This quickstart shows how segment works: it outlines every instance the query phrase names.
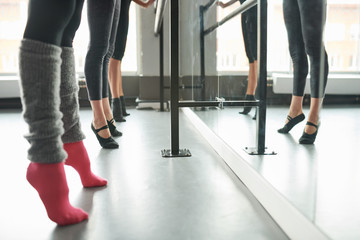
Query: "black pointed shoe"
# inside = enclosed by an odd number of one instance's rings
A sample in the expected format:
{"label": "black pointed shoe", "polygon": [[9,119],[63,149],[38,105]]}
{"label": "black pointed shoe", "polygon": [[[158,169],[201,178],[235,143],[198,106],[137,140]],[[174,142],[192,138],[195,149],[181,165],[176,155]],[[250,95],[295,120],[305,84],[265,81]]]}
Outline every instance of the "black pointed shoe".
{"label": "black pointed shoe", "polygon": [[299,123],[305,119],[305,116],[302,112],[301,114],[293,118],[288,115],[287,117],[288,121],[288,123],[286,123],[283,127],[283,128],[278,129],[278,132],[281,133],[288,133],[295,125]]}
{"label": "black pointed shoe", "polygon": [[95,134],[101,146],[102,147],[106,149],[114,149],[119,147],[118,143],[111,137],[107,138],[103,138],[97,133],[100,131],[109,128],[108,125],[106,125],[98,129],[95,129],[93,125],[94,124],[91,124],[91,128]]}
{"label": "black pointed shoe", "polygon": [[313,144],[316,138],[318,131],[319,126],[320,124],[317,125],[313,123],[308,121],[306,124],[307,125],[312,126],[316,128],[316,131],[312,134],[307,134],[304,129],[304,131],[300,139],[299,138],[299,143],[302,144]]}
{"label": "black pointed shoe", "polygon": [[[239,112],[239,114],[243,114],[245,115],[249,113],[251,111],[252,107],[250,106],[251,107],[244,105],[244,108],[242,112]],[[255,100],[255,96],[253,95],[246,95],[245,98],[245,100]]]}
{"label": "black pointed shoe", "polygon": [[112,118],[109,122],[107,119],[107,123],[109,127],[110,132],[113,137],[118,137],[122,136],[122,132],[121,132],[116,129],[115,122],[114,118]]}

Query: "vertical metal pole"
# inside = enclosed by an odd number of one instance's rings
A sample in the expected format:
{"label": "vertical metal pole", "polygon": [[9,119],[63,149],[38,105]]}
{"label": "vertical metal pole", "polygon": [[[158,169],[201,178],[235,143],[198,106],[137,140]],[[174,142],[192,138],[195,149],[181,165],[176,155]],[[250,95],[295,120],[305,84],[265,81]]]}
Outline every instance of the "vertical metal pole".
{"label": "vertical metal pole", "polygon": [[258,0],[258,56],[259,62],[258,66],[259,86],[259,102],[257,121],[257,148],[258,154],[265,154],[265,142],[266,120],[266,101],[267,79],[267,19],[267,0]]}
{"label": "vertical metal pole", "polygon": [[160,66],[160,111],[164,112],[164,49],[163,30],[163,21],[162,19],[160,24],[161,24],[159,32],[160,36],[159,37],[159,55],[160,62],[159,60]]}
{"label": "vertical metal pole", "polygon": [[179,154],[179,91],[179,31],[179,0],[170,0],[170,14],[171,18],[170,22],[171,30],[170,38],[171,48],[171,56],[170,54],[171,62],[171,153],[175,155]]}
{"label": "vertical metal pole", "polygon": [[201,98],[200,100],[204,101],[205,99],[205,48],[204,43],[205,45],[204,22],[204,10],[205,10],[204,6],[200,6],[200,14],[199,12],[200,20],[200,56],[201,72],[201,76],[200,74],[201,80]]}

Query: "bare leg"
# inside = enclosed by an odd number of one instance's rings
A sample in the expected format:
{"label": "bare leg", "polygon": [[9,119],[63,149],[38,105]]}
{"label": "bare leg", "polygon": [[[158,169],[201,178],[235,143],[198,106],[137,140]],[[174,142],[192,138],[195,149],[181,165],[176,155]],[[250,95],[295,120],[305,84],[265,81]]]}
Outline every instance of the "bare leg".
{"label": "bare leg", "polygon": [[[255,100],[255,92],[257,85],[257,61],[252,62],[254,63],[249,63],[248,83],[245,99],[246,100]],[[251,111],[252,107],[251,107],[244,105],[244,108],[242,112],[238,112],[241,114],[247,114]],[[253,118],[256,119],[256,117]]]}
{"label": "bare leg", "polygon": [[113,110],[112,114],[109,112],[106,111],[107,116],[107,120],[109,120],[109,116],[111,114],[111,118],[114,117],[115,121],[120,122],[125,122],[124,114],[121,101],[124,95],[122,85],[121,63],[121,60],[117,60],[117,59],[112,58],[110,59],[109,68],[109,82],[112,95],[112,106]]}
{"label": "bare leg", "polygon": [[113,98],[118,98],[121,96],[123,96],[122,81],[121,68],[121,61],[113,58],[110,59],[109,68],[109,82],[112,95]]}
{"label": "bare leg", "polygon": [[102,101],[103,111],[108,125],[110,130],[111,135],[114,137],[119,137],[123,134],[116,129],[115,120],[112,113],[111,108],[109,101],[109,98],[104,98],[100,101]]}
{"label": "bare leg", "polygon": [[249,64],[249,68],[248,83],[247,90],[246,94],[249,95],[255,95],[255,91],[257,86],[257,61],[253,61],[255,62]]}
{"label": "bare leg", "polygon": [[289,132],[293,127],[305,119],[305,117],[302,111],[302,108],[303,96],[297,96],[293,95],[292,98],[290,106],[289,111],[285,124],[282,128],[278,129],[278,132],[281,133],[285,134]]}
{"label": "bare leg", "polygon": [[[92,123],[95,129],[98,129],[106,125],[107,125],[106,117],[104,112],[103,101],[104,100],[92,100],[90,101],[93,112],[93,123]],[[103,138],[109,138],[111,135],[109,129],[105,129],[98,132],[98,134]]]}
{"label": "bare leg", "polygon": [[113,116],[109,102],[109,98],[104,98],[100,101],[102,102],[103,110],[106,120],[110,121],[113,117]]}
{"label": "bare leg", "polygon": [[[318,125],[319,119],[319,115],[323,100],[322,98],[311,98],[310,109],[309,115],[308,117],[308,121],[313,123],[316,125]],[[304,131],[308,134],[313,134],[316,130],[316,128],[315,127],[310,125],[306,125]]]}
{"label": "bare leg", "polygon": [[[294,96],[293,94],[292,98],[288,115],[293,118],[303,113],[302,109],[303,97],[304,96]],[[285,123],[288,123],[289,121],[290,120],[286,119]]]}

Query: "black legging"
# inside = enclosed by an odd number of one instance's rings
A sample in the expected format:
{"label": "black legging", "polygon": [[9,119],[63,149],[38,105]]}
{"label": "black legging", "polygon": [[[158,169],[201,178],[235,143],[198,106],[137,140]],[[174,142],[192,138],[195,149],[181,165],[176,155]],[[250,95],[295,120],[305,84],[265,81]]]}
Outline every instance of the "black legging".
{"label": "black legging", "polygon": [[121,6],[119,22],[117,32],[115,45],[115,49],[112,58],[116,59],[121,61],[124,55],[126,44],[128,32],[129,22],[129,12],[130,4],[132,0],[121,0]]}
{"label": "black legging", "polygon": [[25,39],[37,40],[42,42],[64,47],[72,47],[73,40],[76,32],[80,24],[82,11],[84,0],[29,0],[29,14],[27,23],[24,34]]}
{"label": "black legging", "polygon": [[[246,54],[250,63],[252,63],[257,60],[257,6],[254,6],[241,14],[242,30],[245,48]],[[244,0],[240,0],[240,3],[242,4],[246,1]]]}
{"label": "black legging", "polygon": [[90,33],[90,41],[85,63],[85,74],[88,92],[90,100],[99,100],[108,97],[108,67],[110,58],[113,54],[116,34],[119,19],[121,2],[118,0],[87,0],[88,14],[88,22]]}
{"label": "black legging", "polygon": [[[316,98],[323,98],[327,81],[328,71],[328,58],[322,40],[322,36],[324,24],[323,17],[325,13],[324,8],[325,7],[324,0],[283,0],[283,6],[284,18],[288,36],[290,54],[293,62],[293,69],[294,73],[293,82],[293,95],[298,96],[303,96],[308,72],[308,63],[307,56],[309,56],[310,62],[310,77],[311,97]],[[324,70],[323,79],[320,79],[321,69],[322,65]],[[323,52],[324,58],[324,65],[321,64],[321,56]]]}

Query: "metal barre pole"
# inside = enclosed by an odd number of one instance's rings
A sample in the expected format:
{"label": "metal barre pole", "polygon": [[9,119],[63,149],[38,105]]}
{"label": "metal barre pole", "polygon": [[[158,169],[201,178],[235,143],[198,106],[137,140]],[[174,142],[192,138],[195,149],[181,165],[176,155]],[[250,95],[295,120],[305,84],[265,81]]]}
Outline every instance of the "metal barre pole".
{"label": "metal barre pole", "polygon": [[171,53],[170,57],[171,65],[171,150],[165,150],[165,149],[161,151],[163,157],[189,157],[192,155],[188,149],[179,149],[179,0],[170,0],[170,21],[171,31],[170,35]]}
{"label": "metal barre pole", "polygon": [[163,27],[163,20],[161,20],[161,22],[159,34],[159,60],[160,70],[159,68],[160,74],[160,111],[164,111],[164,46]]}
{"label": "metal barre pole", "polygon": [[171,16],[171,57],[170,55],[171,61],[171,150],[172,154],[178,154],[179,150],[179,109],[178,105],[179,99],[179,67],[179,12],[178,5],[179,7],[179,0],[171,0],[170,6]]}
{"label": "metal barre pole", "polygon": [[162,24],[163,15],[166,3],[167,0],[158,0],[157,5],[156,11],[155,22],[154,31],[155,35],[158,35],[160,30],[160,28]]}
{"label": "metal barre pole", "polygon": [[258,107],[260,102],[257,100],[253,101],[245,100],[240,100],[238,101],[180,101],[179,103],[179,107],[216,107],[221,105],[224,106],[251,106]]}
{"label": "metal barre pole", "polygon": [[258,21],[257,19],[258,25],[258,57],[259,61],[258,68],[259,94],[260,106],[258,107],[257,128],[257,150],[258,154],[265,154],[265,142],[266,120],[266,106],[267,72],[267,0],[259,0],[258,11]]}
{"label": "metal barre pole", "polygon": [[246,0],[244,3],[235,10],[220,21],[213,25],[208,28],[209,29],[204,30],[204,35],[206,35],[210,33],[223,24],[234,17],[243,12],[256,5],[257,4],[257,0]]}
{"label": "metal barre pole", "polygon": [[201,83],[200,84],[202,89],[201,92],[201,96],[200,98],[203,102],[205,99],[205,43],[204,24],[204,18],[205,8],[204,6],[200,6],[199,10],[200,24],[200,39],[199,37],[200,43],[200,79]]}

